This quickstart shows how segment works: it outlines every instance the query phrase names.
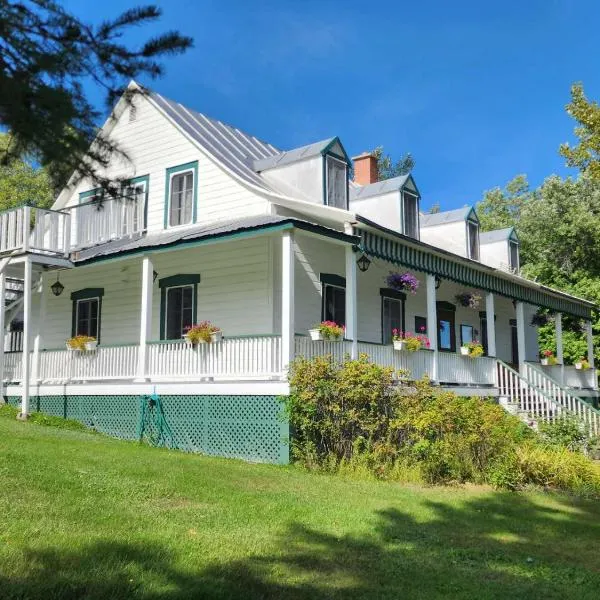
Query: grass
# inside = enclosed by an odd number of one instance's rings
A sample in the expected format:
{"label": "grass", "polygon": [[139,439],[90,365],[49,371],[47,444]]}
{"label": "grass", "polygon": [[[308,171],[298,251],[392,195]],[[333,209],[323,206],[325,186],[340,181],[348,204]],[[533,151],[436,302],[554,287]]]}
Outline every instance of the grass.
{"label": "grass", "polygon": [[351,480],[307,473],[293,467],[257,465],[145,447],[78,430],[15,421],[12,412],[0,409],[0,597],[4,599],[145,599],[328,598],[492,598],[597,599],[600,586],[600,505],[557,495],[500,493],[486,488],[433,488]]}

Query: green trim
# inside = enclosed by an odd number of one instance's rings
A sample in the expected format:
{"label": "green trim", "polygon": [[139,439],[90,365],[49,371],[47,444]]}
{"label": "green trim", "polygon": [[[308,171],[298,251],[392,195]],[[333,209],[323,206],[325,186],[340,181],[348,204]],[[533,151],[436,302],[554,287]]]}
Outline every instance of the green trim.
{"label": "green trim", "polygon": [[346,279],[343,277],[336,274],[320,273],[320,280],[322,284],[327,284],[332,285],[337,287],[346,288]]}
{"label": "green trim", "polygon": [[445,301],[437,301],[436,304],[436,309],[439,310],[456,311],[456,305],[453,304]]}
{"label": "green trim", "polygon": [[188,286],[192,286],[192,323],[195,323],[197,319],[197,307],[198,297],[197,288],[200,278],[200,274],[179,274],[159,279],[159,287],[161,291],[160,320],[160,336],[161,340],[172,341],[174,340],[166,340],[166,301],[167,291],[172,288]]}
{"label": "green trim", "polygon": [[380,288],[380,296],[400,300],[405,301],[407,297],[405,293],[393,289],[387,288]]}
{"label": "green trim", "polygon": [[[328,203],[327,188],[327,157],[330,156],[337,160],[346,164],[346,205],[345,209],[349,211],[349,203],[350,199],[349,194],[349,184],[351,164],[346,154],[345,158],[327,150],[332,144],[329,144],[326,149],[322,153],[322,176],[323,196],[322,200],[324,206],[330,206]],[[342,148],[342,150],[346,151]]]}
{"label": "green trim", "polygon": [[98,192],[102,192],[104,188],[96,188],[82,192],[79,193],[79,202],[80,204],[87,198],[93,197],[97,195]]}
{"label": "green trim", "polygon": [[561,292],[542,286],[537,289],[533,289],[516,281],[500,276],[497,269],[456,256],[451,253],[396,233],[358,216],[358,220],[395,238],[391,239],[369,231],[355,229],[355,233],[361,237],[361,251],[369,256],[385,260],[393,264],[411,268],[481,290],[491,292],[515,300],[522,301],[535,306],[540,306],[559,312],[567,313],[590,321],[592,309],[596,308],[593,303],[564,297]]}
{"label": "green trim", "polygon": [[126,186],[139,183],[145,183],[144,204],[144,213],[143,220],[144,218],[143,229],[145,230],[147,229],[148,217],[148,210],[149,188],[149,181],[150,177],[148,173],[147,175],[138,176],[127,180],[122,182],[122,188]]}
{"label": "green trim", "polygon": [[[353,167],[352,166],[352,162],[338,136],[335,136],[331,141],[320,153],[324,156],[330,154],[334,156],[339,159],[344,160],[349,168]],[[330,150],[338,143],[343,153],[343,159]]]}
{"label": "green trim", "polygon": [[380,314],[381,344],[384,345],[384,299],[391,299],[401,301],[401,330],[406,331],[406,294],[389,288],[380,288]]}
{"label": "green trim", "polygon": [[200,274],[179,274],[171,276],[159,279],[159,288],[170,287],[175,287],[185,285],[194,284],[198,284],[201,278]]}
{"label": "green trim", "polygon": [[104,288],[85,288],[71,293],[70,300],[78,300],[99,297],[101,298],[104,294]]}
{"label": "green trim", "polygon": [[167,168],[165,174],[165,188],[164,211],[164,228],[167,229],[171,227],[179,227],[177,226],[169,226],[170,187],[171,176],[178,173],[191,170],[193,173],[193,188],[192,211],[192,219],[191,223],[196,223],[197,213],[198,178],[198,161],[194,161]]}

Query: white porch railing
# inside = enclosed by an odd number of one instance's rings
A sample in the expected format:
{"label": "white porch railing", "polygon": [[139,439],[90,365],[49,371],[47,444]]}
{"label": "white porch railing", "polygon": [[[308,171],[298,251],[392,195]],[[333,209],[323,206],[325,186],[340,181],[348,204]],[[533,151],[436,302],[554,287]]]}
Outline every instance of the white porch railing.
{"label": "white porch railing", "polygon": [[582,389],[586,389],[590,390],[598,388],[597,369],[578,370],[573,366],[554,365],[544,366],[536,363],[535,366],[558,383],[567,388]]}
{"label": "white porch railing", "polygon": [[131,198],[107,199],[100,201],[92,201],[73,208],[72,213],[74,221],[74,234],[73,247],[82,248],[140,233],[144,230],[145,195],[141,194]]}
{"label": "white porch railing", "polygon": [[20,381],[22,378],[22,352],[8,352],[4,354],[4,364],[3,377],[4,381]]}
{"label": "white porch railing", "polygon": [[4,352],[19,352],[22,350],[23,336],[23,331],[11,331],[4,334]]}
{"label": "white porch railing", "polygon": [[268,336],[253,336],[234,338],[224,338],[220,343],[206,344],[199,344],[195,348],[183,341],[173,341],[151,342],[148,348],[148,375],[151,379],[180,378],[194,379],[211,377],[218,378],[239,378],[243,377],[254,378],[281,376],[281,344],[279,336],[266,335]]}
{"label": "white porch railing", "polygon": [[70,248],[70,216],[68,212],[56,211],[25,206],[0,213],[0,253],[7,253],[15,251],[32,251],[43,253],[64,255],[68,253]]}
{"label": "white porch railing", "polygon": [[78,382],[87,381],[130,379],[136,377],[138,364],[138,345],[105,346],[101,345],[93,352],[76,352],[65,349],[59,350],[46,350],[39,353],[39,371],[37,379],[43,382],[70,381]]}
{"label": "white porch railing", "polygon": [[445,383],[471,385],[486,385],[493,386],[496,382],[496,359],[485,357],[472,358],[453,353],[445,352],[439,352],[438,359],[438,379],[440,383]]}

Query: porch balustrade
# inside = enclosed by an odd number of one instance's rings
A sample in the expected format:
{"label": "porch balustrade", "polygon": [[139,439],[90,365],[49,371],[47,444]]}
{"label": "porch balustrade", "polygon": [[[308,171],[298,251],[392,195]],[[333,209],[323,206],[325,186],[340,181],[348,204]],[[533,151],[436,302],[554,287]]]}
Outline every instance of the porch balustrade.
{"label": "porch balustrade", "polygon": [[536,364],[544,373],[556,381],[564,387],[579,389],[598,389],[598,377],[596,369],[592,368],[584,370],[579,370],[572,366],[554,365],[544,366]]}
{"label": "porch balustrade", "polygon": [[485,357],[472,358],[453,353],[444,352],[440,352],[438,359],[438,380],[442,383],[473,385],[487,385],[494,386],[496,379],[496,359]]}

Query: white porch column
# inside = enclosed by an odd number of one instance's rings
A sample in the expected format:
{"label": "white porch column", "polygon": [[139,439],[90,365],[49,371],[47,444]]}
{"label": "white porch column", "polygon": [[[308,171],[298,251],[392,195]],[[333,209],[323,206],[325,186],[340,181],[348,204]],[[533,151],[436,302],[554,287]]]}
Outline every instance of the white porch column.
{"label": "white porch column", "polygon": [[294,238],[293,231],[289,230],[283,232],[282,237],[282,265],[281,282],[282,286],[281,295],[281,368],[285,374],[290,364],[294,359],[295,351],[295,328],[294,305],[295,258],[294,245]]}
{"label": "white porch column", "polygon": [[521,367],[525,362],[526,347],[525,342],[525,326],[524,303],[520,301],[517,301],[515,306],[517,333],[517,347],[519,362],[519,369],[521,372]]}
{"label": "white porch column", "polygon": [[21,411],[18,418],[26,419],[29,414],[30,368],[31,361],[30,360],[31,318],[32,280],[32,265],[30,256],[25,256],[24,269],[24,297],[23,306],[24,324],[22,350],[22,394]]}
{"label": "white porch column", "polygon": [[488,356],[492,357],[496,357],[497,353],[496,346],[495,321],[494,296],[490,291],[486,295],[486,320],[487,336]]}
{"label": "white porch column", "polygon": [[346,285],[345,302],[346,328],[345,337],[352,341],[351,350],[351,358],[355,360],[358,356],[357,345],[357,266],[355,253],[351,245],[347,245],[345,249],[345,269]]}
{"label": "white porch column", "polygon": [[0,272],[0,403],[4,395],[4,354],[5,332],[5,309],[6,297],[5,293],[6,285],[6,277],[4,272]]}
{"label": "white porch column", "polygon": [[594,355],[593,338],[592,320],[586,322],[587,349],[587,355],[589,364],[591,369],[595,367]]}
{"label": "white porch column", "polygon": [[46,296],[44,292],[44,274],[41,272],[39,281],[38,292],[40,296],[38,312],[38,317],[36,325],[36,334],[34,338],[33,351],[32,378],[36,383],[40,378],[40,348],[42,341],[42,329],[46,316]]}
{"label": "white porch column", "polygon": [[142,286],[141,301],[140,324],[140,333],[138,355],[138,380],[146,380],[148,371],[148,343],[151,337],[152,319],[153,289],[153,264],[149,256],[145,255],[142,260]]}
{"label": "white porch column", "polygon": [[426,280],[427,304],[427,334],[430,341],[430,347],[434,354],[433,361],[433,366],[431,376],[431,380],[436,381],[438,378],[438,350],[437,327],[436,283],[435,276],[427,273]]}
{"label": "white porch column", "polygon": [[564,363],[563,350],[562,320],[562,313],[558,312],[555,315],[555,329],[556,351],[556,355],[557,361],[561,366]]}

